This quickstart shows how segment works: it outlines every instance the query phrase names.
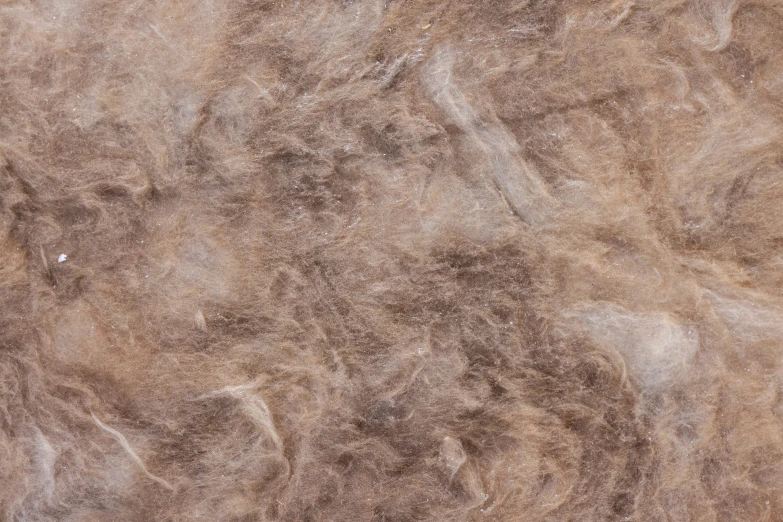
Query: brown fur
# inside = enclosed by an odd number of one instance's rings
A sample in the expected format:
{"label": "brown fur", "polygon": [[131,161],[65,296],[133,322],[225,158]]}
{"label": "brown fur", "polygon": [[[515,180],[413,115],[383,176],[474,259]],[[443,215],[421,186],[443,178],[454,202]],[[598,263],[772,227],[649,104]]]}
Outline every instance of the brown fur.
{"label": "brown fur", "polygon": [[265,1],[5,0],[0,8],[0,519],[11,521],[665,521],[783,521],[783,183],[783,3],[777,0]]}

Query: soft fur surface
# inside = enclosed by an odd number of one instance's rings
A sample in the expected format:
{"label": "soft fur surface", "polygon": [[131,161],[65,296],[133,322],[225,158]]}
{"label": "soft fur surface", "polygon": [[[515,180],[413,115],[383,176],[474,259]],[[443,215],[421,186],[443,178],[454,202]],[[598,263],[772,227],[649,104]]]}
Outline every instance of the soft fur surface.
{"label": "soft fur surface", "polygon": [[0,11],[0,519],[10,521],[774,521],[783,519],[783,4],[778,0],[513,0],[499,1],[3,0]]}

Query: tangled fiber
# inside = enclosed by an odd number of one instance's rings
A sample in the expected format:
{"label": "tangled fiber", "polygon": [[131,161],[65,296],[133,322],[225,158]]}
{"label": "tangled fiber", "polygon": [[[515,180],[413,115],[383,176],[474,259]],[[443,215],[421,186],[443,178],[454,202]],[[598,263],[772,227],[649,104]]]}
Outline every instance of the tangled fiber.
{"label": "tangled fiber", "polygon": [[190,521],[391,522],[424,521],[783,521],[783,2],[779,0],[197,0],[2,0],[0,12],[0,521]]}

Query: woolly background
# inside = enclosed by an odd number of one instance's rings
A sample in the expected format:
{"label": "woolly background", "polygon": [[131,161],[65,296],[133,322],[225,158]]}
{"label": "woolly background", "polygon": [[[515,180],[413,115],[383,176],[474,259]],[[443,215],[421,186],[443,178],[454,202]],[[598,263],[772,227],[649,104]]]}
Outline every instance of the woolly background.
{"label": "woolly background", "polygon": [[783,5],[780,0],[514,0],[503,1],[1,0],[0,16],[0,520],[27,521],[770,521],[783,520]]}

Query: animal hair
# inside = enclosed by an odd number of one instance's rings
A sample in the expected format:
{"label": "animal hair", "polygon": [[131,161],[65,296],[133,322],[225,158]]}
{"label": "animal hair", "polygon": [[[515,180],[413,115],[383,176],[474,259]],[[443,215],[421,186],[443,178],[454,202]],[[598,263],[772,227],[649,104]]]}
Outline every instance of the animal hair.
{"label": "animal hair", "polygon": [[2,0],[0,12],[0,522],[192,521],[371,522],[565,521],[719,522],[783,520],[783,145],[783,3],[779,0],[200,0]]}

